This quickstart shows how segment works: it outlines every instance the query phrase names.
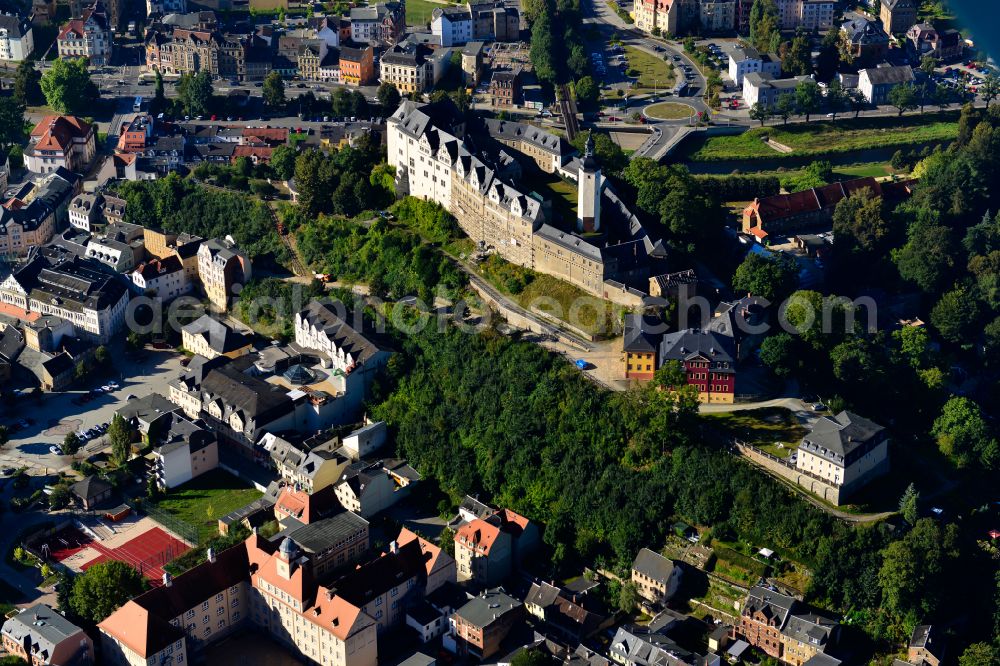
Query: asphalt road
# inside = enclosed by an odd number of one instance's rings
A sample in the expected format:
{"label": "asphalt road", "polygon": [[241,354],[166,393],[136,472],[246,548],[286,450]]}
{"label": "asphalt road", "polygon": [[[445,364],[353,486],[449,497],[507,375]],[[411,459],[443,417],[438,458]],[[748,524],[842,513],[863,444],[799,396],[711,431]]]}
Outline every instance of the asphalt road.
{"label": "asphalt road", "polygon": [[[0,467],[28,467],[31,475],[47,475],[69,467],[75,457],[51,454],[48,448],[55,444],[61,444],[69,430],[87,429],[102,423],[110,422],[115,412],[125,403],[127,396],[143,397],[155,391],[167,396],[169,382],[177,376],[181,368],[180,362],[183,357],[171,350],[160,351],[149,348],[143,360],[134,360],[124,356],[122,343],[109,346],[116,370],[110,376],[88,382],[69,391],[48,393],[39,401],[29,396],[22,398],[15,409],[2,419],[5,424],[20,419],[31,419],[35,423],[11,435],[10,442],[0,450]],[[100,395],[82,405],[73,403],[90,390],[110,380],[116,380],[121,387],[112,392]],[[82,458],[91,455],[102,448],[99,439],[88,443],[75,458]]]}

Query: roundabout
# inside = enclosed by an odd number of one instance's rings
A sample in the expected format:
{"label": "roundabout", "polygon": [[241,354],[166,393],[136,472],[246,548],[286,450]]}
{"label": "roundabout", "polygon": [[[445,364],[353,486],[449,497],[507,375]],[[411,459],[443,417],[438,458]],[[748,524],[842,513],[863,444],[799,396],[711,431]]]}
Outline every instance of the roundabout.
{"label": "roundabout", "polygon": [[674,102],[659,102],[648,106],[643,109],[643,113],[648,119],[657,120],[686,120],[697,114],[697,110],[691,105]]}

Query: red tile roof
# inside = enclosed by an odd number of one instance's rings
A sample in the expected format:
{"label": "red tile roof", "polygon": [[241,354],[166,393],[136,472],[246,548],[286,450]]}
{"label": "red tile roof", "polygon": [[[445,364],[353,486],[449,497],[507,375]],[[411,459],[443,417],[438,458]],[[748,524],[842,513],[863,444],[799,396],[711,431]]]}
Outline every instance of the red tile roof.
{"label": "red tile roof", "polygon": [[72,143],[74,139],[84,139],[93,131],[91,125],[76,116],[59,116],[51,115],[43,118],[31,132],[31,138],[36,141],[35,148],[41,150],[66,150]]}

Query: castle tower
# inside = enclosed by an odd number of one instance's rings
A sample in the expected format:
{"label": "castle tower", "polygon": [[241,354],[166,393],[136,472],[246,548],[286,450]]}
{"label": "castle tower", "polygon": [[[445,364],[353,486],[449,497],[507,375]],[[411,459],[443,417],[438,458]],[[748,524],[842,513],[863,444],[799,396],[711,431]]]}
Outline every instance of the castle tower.
{"label": "castle tower", "polygon": [[585,147],[585,151],[578,174],[578,210],[577,231],[581,233],[599,231],[600,224],[601,193],[604,181],[595,155],[592,134],[588,139]]}

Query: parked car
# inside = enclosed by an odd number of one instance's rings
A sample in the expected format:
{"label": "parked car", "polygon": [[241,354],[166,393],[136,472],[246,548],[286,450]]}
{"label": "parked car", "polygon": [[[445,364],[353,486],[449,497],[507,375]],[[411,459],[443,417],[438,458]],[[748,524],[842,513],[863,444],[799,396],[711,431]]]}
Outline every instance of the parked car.
{"label": "parked car", "polygon": [[63,453],[61,449],[57,446],[52,445],[49,449],[49,452],[54,455],[62,455]]}

